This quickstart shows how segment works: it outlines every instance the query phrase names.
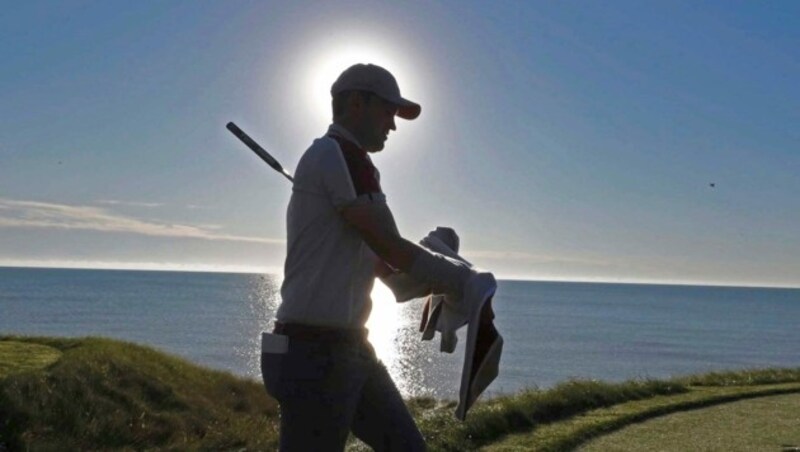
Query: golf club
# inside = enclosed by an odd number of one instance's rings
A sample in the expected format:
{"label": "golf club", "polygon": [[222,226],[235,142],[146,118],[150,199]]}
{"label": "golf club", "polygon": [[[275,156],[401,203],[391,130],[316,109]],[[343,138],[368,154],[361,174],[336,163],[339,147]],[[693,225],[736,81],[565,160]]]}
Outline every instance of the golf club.
{"label": "golf club", "polygon": [[233,122],[229,122],[225,127],[229,130],[264,161],[274,169],[286,177],[289,181],[293,182],[293,177],[284,169],[280,163],[235,124]]}

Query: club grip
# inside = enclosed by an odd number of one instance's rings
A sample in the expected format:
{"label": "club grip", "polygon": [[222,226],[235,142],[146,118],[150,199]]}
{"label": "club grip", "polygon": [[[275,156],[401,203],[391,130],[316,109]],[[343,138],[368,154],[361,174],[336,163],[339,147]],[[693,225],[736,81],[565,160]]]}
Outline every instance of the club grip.
{"label": "club grip", "polygon": [[284,171],[281,165],[259,145],[235,124],[233,122],[229,122],[225,127],[230,131],[261,158],[272,167],[280,172],[284,172]]}

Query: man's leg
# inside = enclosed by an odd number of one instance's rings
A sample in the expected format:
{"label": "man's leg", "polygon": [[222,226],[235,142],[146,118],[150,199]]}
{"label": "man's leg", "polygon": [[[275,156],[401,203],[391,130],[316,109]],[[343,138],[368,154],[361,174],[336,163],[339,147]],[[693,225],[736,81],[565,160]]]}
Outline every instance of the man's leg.
{"label": "man's leg", "polygon": [[422,451],[426,450],[425,442],[394,383],[383,364],[373,359],[367,379],[361,391],[361,396],[357,406],[353,420],[352,431],[356,436],[376,451]]}
{"label": "man's leg", "polygon": [[341,355],[346,355],[323,346],[296,341],[290,344],[290,349],[283,363],[284,368],[281,372],[279,398],[281,418],[280,435],[280,451],[343,451],[359,398],[359,390],[366,377],[366,373],[359,371],[352,361]]}

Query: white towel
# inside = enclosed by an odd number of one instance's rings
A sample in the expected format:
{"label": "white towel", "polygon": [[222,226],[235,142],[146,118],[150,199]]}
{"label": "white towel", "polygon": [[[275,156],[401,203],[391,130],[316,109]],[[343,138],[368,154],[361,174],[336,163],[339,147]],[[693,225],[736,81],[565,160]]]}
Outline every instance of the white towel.
{"label": "white towel", "polygon": [[[457,342],[456,330],[468,324],[467,341],[459,395],[459,402],[455,415],[464,421],[467,411],[479,396],[497,376],[499,371],[499,362],[502,351],[503,339],[493,325],[494,314],[491,305],[492,298],[497,288],[496,282],[490,273],[477,272],[472,275],[465,286],[462,297],[458,299],[451,299],[443,295],[430,295],[426,284],[422,284],[403,274],[394,274],[382,279],[393,292],[398,302],[429,295],[424,304],[420,328],[423,340],[431,340],[437,331],[441,334],[440,351],[451,353],[455,350]],[[429,249],[472,266],[469,262],[458,255],[460,241],[458,236],[452,228],[438,227],[421,240],[420,244]]]}

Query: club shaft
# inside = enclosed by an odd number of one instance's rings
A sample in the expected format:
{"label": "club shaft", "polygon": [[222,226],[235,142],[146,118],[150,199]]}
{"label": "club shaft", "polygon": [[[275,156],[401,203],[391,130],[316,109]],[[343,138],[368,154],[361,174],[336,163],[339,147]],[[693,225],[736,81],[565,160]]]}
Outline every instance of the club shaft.
{"label": "club shaft", "polygon": [[289,180],[293,182],[293,177],[283,168],[281,164],[256,142],[236,125],[232,122],[229,122],[225,127],[238,138],[265,162],[274,169],[283,175]]}

